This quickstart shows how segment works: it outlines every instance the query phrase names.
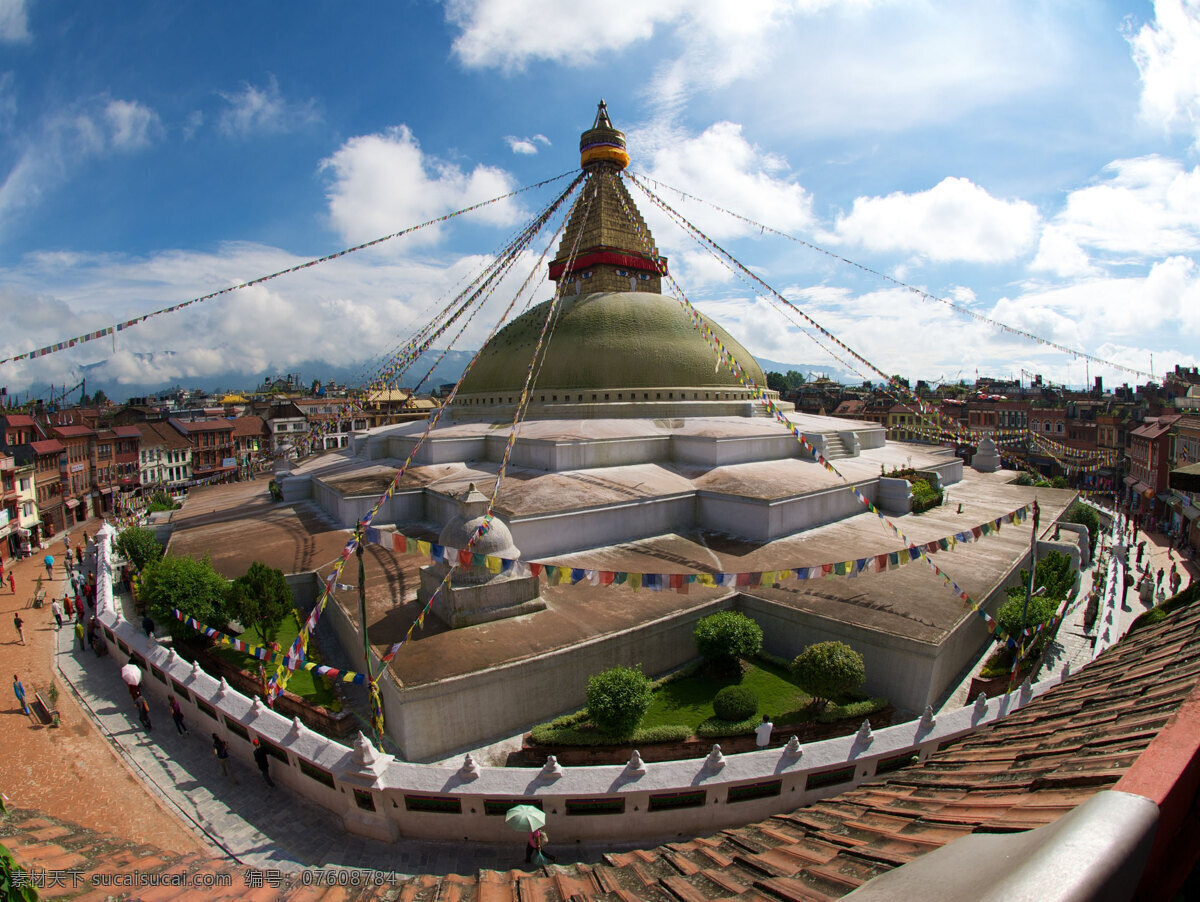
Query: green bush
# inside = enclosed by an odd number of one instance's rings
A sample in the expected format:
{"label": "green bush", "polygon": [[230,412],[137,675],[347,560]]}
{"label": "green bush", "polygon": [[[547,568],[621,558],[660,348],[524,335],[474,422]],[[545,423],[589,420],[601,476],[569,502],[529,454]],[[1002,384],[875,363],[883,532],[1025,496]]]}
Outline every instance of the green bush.
{"label": "green bush", "polygon": [[166,624],[173,637],[195,635],[192,630],[174,617],[173,612],[176,608],[207,626],[223,628],[227,620],[225,609],[228,581],[215,571],[207,555],[198,561],[189,557],[167,556],[146,566],[138,580],[138,596],[154,620],[161,624]]}
{"label": "green bush", "polygon": [[721,689],[714,698],[713,705],[715,715],[719,720],[738,722],[751,718],[757,713],[759,700],[754,692],[747,688],[741,686],[733,685]]}
{"label": "green bush", "polygon": [[1071,506],[1063,517],[1063,521],[1083,525],[1088,529],[1090,552],[1094,555],[1101,528],[1098,515],[1092,507],[1077,500]]}
{"label": "green bush", "polygon": [[[1022,626],[1022,615],[1025,604],[1025,591],[1015,587],[1019,593],[1012,596],[1000,607],[996,618],[999,624],[996,636],[997,641],[1006,642],[1010,637],[1018,641]],[[1048,622],[1055,615],[1061,600],[1047,596],[1030,597],[1024,624],[1032,630]]]}
{"label": "green bush", "polygon": [[650,681],[638,668],[616,667],[589,678],[586,694],[588,717],[599,730],[614,737],[626,737],[634,731],[652,700]]}
{"label": "green bush", "polygon": [[564,745],[594,747],[635,743],[648,744],[658,742],[683,741],[689,738],[693,732],[685,725],[663,725],[646,729],[638,729],[626,736],[617,737],[607,734],[587,725],[554,726],[552,722],[536,725],[530,732],[530,737],[533,743],[543,745]]}
{"label": "green bush", "polygon": [[752,734],[761,723],[761,718],[754,716],[740,720],[727,720],[716,717],[708,718],[697,727],[695,732],[698,737],[707,739],[711,738],[715,739],[725,737]]}
{"label": "green bush", "polygon": [[132,564],[135,570],[141,571],[149,564],[156,562],[162,558],[164,549],[159,543],[153,530],[131,525],[120,532],[115,542],[116,552]]}
{"label": "green bush", "polygon": [[708,665],[716,671],[731,672],[738,670],[740,660],[753,657],[762,649],[762,630],[755,621],[743,614],[731,611],[722,611],[699,620],[694,633],[694,638],[698,652]]}
{"label": "green bush", "polygon": [[791,667],[792,673],[800,687],[811,696],[818,707],[823,707],[833,698],[845,695],[858,689],[865,680],[865,668],[862,656],[848,645],[834,640],[811,645],[793,660]]}
{"label": "green bush", "polygon": [[632,740],[641,743],[668,742],[679,742],[688,739],[693,733],[687,725],[661,725],[656,727],[635,730]]}
{"label": "green bush", "polygon": [[1069,484],[1066,478],[1062,476],[1055,476],[1050,481],[1050,487],[1058,489],[1064,489],[1069,488]]}
{"label": "green bush", "polygon": [[818,721],[822,723],[829,723],[844,719],[851,718],[861,719],[882,710],[888,706],[889,702],[887,698],[878,697],[865,700],[852,702],[841,705],[829,705],[818,717]]}
{"label": "green bush", "polygon": [[912,513],[919,513],[941,504],[943,498],[943,494],[934,489],[927,480],[921,479],[911,481],[912,503]]}

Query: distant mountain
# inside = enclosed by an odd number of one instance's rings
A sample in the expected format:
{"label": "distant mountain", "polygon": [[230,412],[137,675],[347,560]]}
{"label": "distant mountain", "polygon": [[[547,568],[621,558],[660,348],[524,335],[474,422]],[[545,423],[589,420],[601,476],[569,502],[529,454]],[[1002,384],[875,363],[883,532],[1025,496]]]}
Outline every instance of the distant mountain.
{"label": "distant mountain", "polygon": [[[107,360],[81,366],[78,376],[86,380],[86,390],[91,396],[101,389],[110,400],[120,402],[132,397],[148,396],[176,387],[214,392],[221,391],[250,391],[267,380],[299,374],[301,385],[308,386],[317,379],[324,383],[334,382],[357,388],[379,371],[381,361],[376,358],[341,364],[317,360],[309,360],[287,365],[271,365],[259,372],[230,372],[225,375],[166,381],[119,384],[106,373]],[[401,375],[397,384],[407,388],[417,388],[422,393],[432,392],[443,384],[457,382],[476,350],[429,350]],[[796,370],[811,380],[823,374],[836,381],[858,383],[858,378],[827,365],[806,363],[785,363],[757,357],[764,372]],[[167,352],[136,355],[146,370],[152,372],[157,364],[166,364],[174,354]],[[12,399],[49,398],[50,385],[34,384],[28,391],[15,393]],[[78,389],[68,397],[68,403],[78,402],[79,394]],[[54,389],[56,396],[60,396],[64,386],[58,384]]]}
{"label": "distant mountain", "polygon": [[805,376],[806,381],[812,381],[823,375],[836,382],[847,384],[860,384],[862,380],[858,377],[834,367],[824,364],[800,363],[783,363],[760,357],[755,358],[765,373],[776,372],[784,374],[791,370],[797,371]]}

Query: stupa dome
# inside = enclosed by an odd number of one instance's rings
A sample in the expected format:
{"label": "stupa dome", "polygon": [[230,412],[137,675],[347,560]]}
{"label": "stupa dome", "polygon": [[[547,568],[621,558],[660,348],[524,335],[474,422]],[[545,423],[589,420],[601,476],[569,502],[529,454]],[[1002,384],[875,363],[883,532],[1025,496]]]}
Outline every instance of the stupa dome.
{"label": "stupa dome", "polygon": [[[647,292],[605,292],[564,298],[534,388],[535,396],[556,390],[564,393],[563,401],[575,401],[578,394],[605,391],[616,401],[613,391],[666,389],[672,391],[745,390],[740,381],[723,366],[718,369],[716,354],[696,329],[677,299]],[[520,392],[547,312],[548,301],[529,310],[500,331],[484,349],[461,385],[459,399]],[[710,321],[714,332],[755,383],[765,388],[766,378],[752,355],[723,329]],[[640,395],[627,400],[643,400]]]}

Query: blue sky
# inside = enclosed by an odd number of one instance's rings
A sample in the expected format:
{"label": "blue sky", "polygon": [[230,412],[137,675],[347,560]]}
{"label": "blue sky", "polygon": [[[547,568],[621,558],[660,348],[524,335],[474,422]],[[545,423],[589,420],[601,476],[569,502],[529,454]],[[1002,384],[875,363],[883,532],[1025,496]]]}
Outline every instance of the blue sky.
{"label": "blue sky", "polygon": [[[383,4],[68,4],[43,0],[0,0],[0,357],[66,339],[435,217],[578,166],[577,140],[602,96],[628,139],[634,170],[991,318],[1141,371],[1197,362],[1200,333],[1200,0],[1113,3],[1084,0],[974,4],[935,0],[645,0],[622,9],[594,0],[456,0]],[[151,320],[116,336],[41,358],[0,365],[0,382],[12,391],[76,381],[79,373],[115,386],[168,385],[306,367],[316,360],[346,365],[388,351],[425,321],[554,191],[543,189],[374,249]],[[1059,383],[1145,381],[999,331],[910,291],[666,191],[663,196],[764,280],[886,372],[933,380],[1036,371]],[[684,292],[757,355],[843,368],[807,336],[637,196]],[[482,314],[464,340],[474,347],[485,333]]]}

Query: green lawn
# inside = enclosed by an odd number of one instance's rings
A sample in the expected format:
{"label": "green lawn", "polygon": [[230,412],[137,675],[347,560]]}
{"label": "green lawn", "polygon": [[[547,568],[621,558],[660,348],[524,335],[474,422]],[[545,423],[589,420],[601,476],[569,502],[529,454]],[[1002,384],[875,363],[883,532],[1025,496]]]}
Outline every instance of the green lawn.
{"label": "green lawn", "polygon": [[[332,703],[335,696],[324,680],[317,677],[310,671],[297,670],[292,675],[287,685],[287,689],[314,705],[325,707]],[[239,652],[228,646],[216,646],[213,650],[216,655],[227,662],[252,674],[257,674],[259,661],[250,655]],[[286,617],[275,638],[281,649],[286,651],[299,633],[299,628],[295,617]],[[265,645],[257,629],[252,627],[245,630],[239,638],[251,645]],[[263,662],[263,666],[268,679],[273,675],[276,665]]]}
{"label": "green lawn", "polygon": [[718,691],[726,686],[739,684],[753,691],[759,698],[759,714],[768,714],[775,723],[780,725],[804,719],[804,709],[812,699],[792,682],[786,669],[760,660],[748,664],[740,680],[735,677],[715,678],[699,671],[667,683],[656,691],[650,706],[639,725],[643,728],[677,724],[686,725],[694,729],[707,719],[714,716],[712,701]]}

